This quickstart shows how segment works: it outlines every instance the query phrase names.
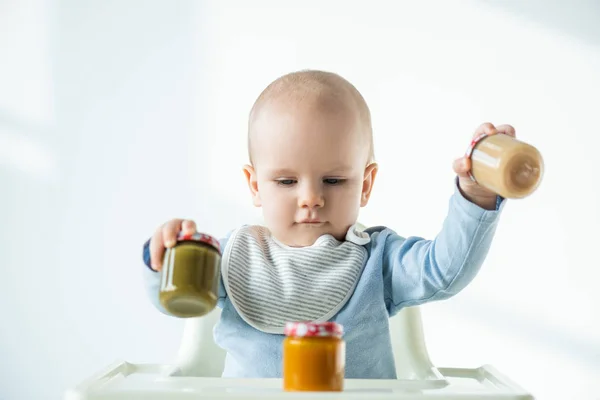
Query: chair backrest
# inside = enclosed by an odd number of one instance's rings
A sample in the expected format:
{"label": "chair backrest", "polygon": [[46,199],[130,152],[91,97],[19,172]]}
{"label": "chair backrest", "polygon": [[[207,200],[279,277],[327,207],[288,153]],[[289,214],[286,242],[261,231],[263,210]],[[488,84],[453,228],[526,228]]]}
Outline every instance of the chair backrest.
{"label": "chair backrest", "polygon": [[217,307],[209,314],[203,317],[187,319],[184,325],[182,340],[178,351],[176,364],[183,376],[220,377],[223,370],[226,352],[214,343],[213,333],[213,329],[221,314],[221,310]]}
{"label": "chair backrest", "polygon": [[[425,344],[420,311],[418,307],[404,308],[394,317],[390,321],[391,334],[398,379],[443,379],[431,362]],[[182,340],[177,357],[176,364],[181,374],[187,376],[220,377],[224,366],[225,352],[215,344],[213,337],[213,329],[220,316],[220,310],[216,309],[208,315],[200,318],[193,318],[186,320]]]}

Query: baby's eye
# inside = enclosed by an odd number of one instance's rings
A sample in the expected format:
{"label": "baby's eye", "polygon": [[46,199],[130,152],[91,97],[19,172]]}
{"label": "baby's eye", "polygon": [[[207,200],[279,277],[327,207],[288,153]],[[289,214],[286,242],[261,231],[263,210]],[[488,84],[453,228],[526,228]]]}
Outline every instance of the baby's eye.
{"label": "baby's eye", "polygon": [[323,180],[324,183],[330,185],[338,185],[344,182],[344,180],[343,179],[335,178],[327,178]]}
{"label": "baby's eye", "polygon": [[277,183],[282,186],[289,186],[294,184],[295,182],[296,184],[296,180],[290,179],[281,179],[277,180]]}

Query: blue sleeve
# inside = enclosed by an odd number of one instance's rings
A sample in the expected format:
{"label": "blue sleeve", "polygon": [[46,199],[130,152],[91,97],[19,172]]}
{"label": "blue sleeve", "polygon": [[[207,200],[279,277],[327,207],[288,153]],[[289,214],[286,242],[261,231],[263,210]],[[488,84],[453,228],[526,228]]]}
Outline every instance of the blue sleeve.
{"label": "blue sleeve", "polygon": [[[171,315],[163,307],[159,300],[159,295],[161,275],[159,272],[155,271],[151,268],[149,243],[150,245],[150,238],[144,243],[143,250],[143,260],[144,264],[143,273],[143,279],[146,291],[152,304],[161,312],[167,315]],[[227,296],[221,274],[219,278],[218,301],[217,306],[222,308],[222,305]],[[221,246],[221,250],[225,251],[226,246],[229,237],[229,233],[225,238],[219,240]]]}
{"label": "blue sleeve", "polygon": [[485,210],[464,198],[456,186],[455,191],[450,200],[449,211],[440,231],[433,241],[417,237],[409,237],[405,239],[388,229],[372,234],[371,255],[381,257],[384,283],[384,295],[388,311],[391,316],[395,315],[401,308],[449,298],[458,293],[472,281],[478,272],[489,250],[497,225],[500,214],[505,203],[504,199],[498,197],[496,210]]}

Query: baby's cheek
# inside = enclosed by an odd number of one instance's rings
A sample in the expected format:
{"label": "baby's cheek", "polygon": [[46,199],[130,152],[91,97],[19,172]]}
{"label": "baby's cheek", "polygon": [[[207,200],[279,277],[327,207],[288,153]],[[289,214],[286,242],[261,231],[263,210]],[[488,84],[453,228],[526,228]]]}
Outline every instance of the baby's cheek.
{"label": "baby's cheek", "polygon": [[361,190],[355,186],[345,188],[345,190],[341,190],[336,193],[335,199],[337,204],[342,207],[351,209],[355,207],[360,204]]}
{"label": "baby's cheek", "polygon": [[348,192],[338,198],[336,202],[336,206],[332,207],[336,215],[337,219],[346,223],[351,223],[355,220],[358,215],[360,207],[360,194],[358,194],[354,192]]}
{"label": "baby's cheek", "polygon": [[271,222],[277,223],[277,220],[289,218],[291,214],[293,216],[295,208],[292,201],[284,196],[279,195],[276,193],[272,193],[263,203],[264,211],[273,221]]}

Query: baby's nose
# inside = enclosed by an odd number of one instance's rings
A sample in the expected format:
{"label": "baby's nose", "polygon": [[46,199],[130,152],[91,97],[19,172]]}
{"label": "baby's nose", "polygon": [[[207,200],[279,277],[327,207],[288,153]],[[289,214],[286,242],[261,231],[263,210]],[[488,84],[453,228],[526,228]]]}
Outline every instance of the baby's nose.
{"label": "baby's nose", "polygon": [[321,191],[315,188],[307,188],[300,194],[298,205],[303,208],[315,208],[324,206],[324,198]]}

